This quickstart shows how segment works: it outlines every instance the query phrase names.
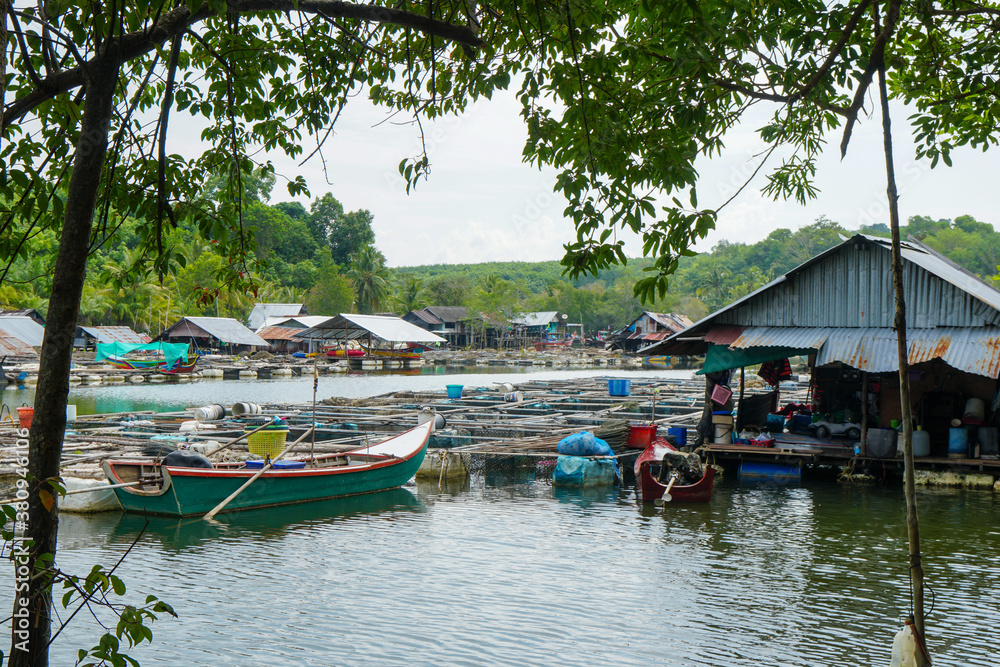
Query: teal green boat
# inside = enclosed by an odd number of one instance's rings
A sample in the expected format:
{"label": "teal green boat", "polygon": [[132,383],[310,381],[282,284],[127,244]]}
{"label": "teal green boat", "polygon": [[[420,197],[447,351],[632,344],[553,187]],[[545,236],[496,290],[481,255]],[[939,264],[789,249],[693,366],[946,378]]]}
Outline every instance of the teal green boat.
{"label": "teal green boat", "polygon": [[[399,487],[412,478],[422,462],[433,425],[430,421],[382,442],[336,454],[322,455],[306,460],[279,460],[225,507],[226,512],[283,505],[372,493]],[[161,465],[158,459],[110,459],[103,462],[103,468],[111,485],[130,484],[114,489],[123,510],[153,515],[186,516],[206,514],[261,471],[260,467],[249,467],[247,462],[220,463],[208,468]]]}

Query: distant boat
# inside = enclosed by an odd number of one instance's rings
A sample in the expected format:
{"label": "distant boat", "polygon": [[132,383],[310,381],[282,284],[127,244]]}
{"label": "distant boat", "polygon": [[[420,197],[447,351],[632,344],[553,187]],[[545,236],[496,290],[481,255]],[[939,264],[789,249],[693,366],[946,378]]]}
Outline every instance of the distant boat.
{"label": "distant boat", "polygon": [[[153,372],[171,375],[181,373],[192,373],[198,361],[198,355],[188,359],[188,344],[154,343],[142,344],[98,343],[95,360],[102,361],[116,369],[146,372]],[[153,358],[131,357],[124,356],[135,352],[153,352],[161,356]]]}
{"label": "distant boat", "polygon": [[534,342],[533,346],[537,351],[541,351],[567,348],[571,346],[573,342],[573,338],[553,339],[555,338]]}
{"label": "distant boat", "polygon": [[[340,453],[321,455],[309,460],[279,460],[256,480],[248,493],[239,494],[223,511],[268,507],[372,493],[400,487],[413,477],[423,460],[433,424],[432,420],[382,442]],[[114,491],[124,511],[155,515],[178,516],[203,515],[212,510],[261,470],[261,466],[253,467],[247,462],[212,463],[202,456],[205,467],[185,467],[161,464],[158,459],[108,459],[101,463],[111,485],[135,482],[135,486],[115,487]]]}
{"label": "distant boat", "polygon": [[676,358],[668,356],[662,355],[660,356],[655,356],[643,357],[642,362],[643,366],[652,368],[667,369],[671,368],[674,364]]}
{"label": "distant boat", "polygon": [[357,349],[350,348],[346,350],[346,356],[344,348],[335,348],[331,347],[331,348],[326,349],[326,356],[333,358],[350,358],[361,357],[365,355],[365,350]]}
{"label": "distant boat", "polygon": [[363,347],[364,352],[373,357],[397,359],[402,360],[416,360],[421,359],[422,352],[430,348],[418,343],[409,343],[404,346],[389,348]]}

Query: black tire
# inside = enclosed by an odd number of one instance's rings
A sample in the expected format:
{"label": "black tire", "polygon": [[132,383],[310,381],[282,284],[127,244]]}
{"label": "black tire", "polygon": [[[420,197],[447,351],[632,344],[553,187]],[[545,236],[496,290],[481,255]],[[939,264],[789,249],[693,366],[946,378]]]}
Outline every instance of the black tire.
{"label": "black tire", "polygon": [[846,434],[847,438],[854,440],[859,440],[861,434],[859,429],[855,427],[847,429]]}
{"label": "black tire", "polygon": [[815,434],[817,438],[822,439],[829,439],[831,435],[830,429],[826,425],[816,426]]}

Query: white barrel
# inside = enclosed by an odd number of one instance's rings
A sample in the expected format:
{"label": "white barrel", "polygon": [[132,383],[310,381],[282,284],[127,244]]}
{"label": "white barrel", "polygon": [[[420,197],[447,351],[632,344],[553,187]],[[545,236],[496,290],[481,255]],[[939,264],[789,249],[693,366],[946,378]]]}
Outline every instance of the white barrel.
{"label": "white barrel", "polygon": [[974,419],[983,420],[985,416],[985,405],[983,400],[979,398],[969,398],[966,403],[963,415],[963,418],[968,419]]}
{"label": "white barrel", "polygon": [[733,424],[728,424],[716,423],[714,426],[714,443],[719,444],[732,444],[732,436]]}
{"label": "white barrel", "polygon": [[233,403],[232,410],[233,416],[253,415],[260,414],[261,410],[260,406],[254,403],[244,402]]}
{"label": "white barrel", "polygon": [[77,415],[77,406],[74,404],[67,404],[66,409],[66,420],[68,423],[72,423],[76,421]]}
{"label": "white barrel", "polygon": [[199,422],[213,421],[221,419],[226,415],[226,408],[220,404],[215,404],[202,407],[195,410],[195,420]]}

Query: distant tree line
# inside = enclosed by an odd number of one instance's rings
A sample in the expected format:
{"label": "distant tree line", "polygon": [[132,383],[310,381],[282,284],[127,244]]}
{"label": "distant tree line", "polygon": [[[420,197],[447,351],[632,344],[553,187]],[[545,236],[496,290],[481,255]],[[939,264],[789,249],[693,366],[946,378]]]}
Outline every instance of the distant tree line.
{"label": "distant tree line", "polygon": [[[682,259],[663,300],[643,307],[633,293],[633,287],[653,261],[643,257],[586,278],[566,280],[561,262],[508,262],[387,268],[385,258],[374,245],[373,216],[368,210],[348,211],[329,193],[315,199],[308,208],[298,202],[267,203],[274,180],[271,174],[257,172],[244,179],[244,200],[249,202],[242,223],[252,233],[259,266],[253,275],[257,293],[217,289],[224,261],[194,230],[181,225],[167,236],[179,257],[161,277],[150,270],[138,274],[140,240],[132,220],[119,220],[118,244],[95,247],[83,296],[81,319],[84,324],[120,324],[156,334],[183,315],[218,315],[244,320],[256,302],[304,302],[311,313],[332,315],[343,311],[402,314],[426,306],[466,306],[470,324],[477,332],[502,325],[526,312],[554,310],[567,314],[567,323],[582,323],[588,333],[622,327],[645,310],[682,313],[695,321],[754,290],[857,232],[888,238],[889,230],[883,223],[851,231],[824,216],[799,230],[777,229],[761,242],[748,244],[720,241],[711,251]],[[1000,272],[1000,234],[991,225],[964,214],[952,220],[912,216],[902,234],[921,241],[987,281]],[[0,304],[5,308],[35,308],[45,313],[57,240],[53,230],[42,230],[33,241],[33,253],[16,258],[0,290]]]}

